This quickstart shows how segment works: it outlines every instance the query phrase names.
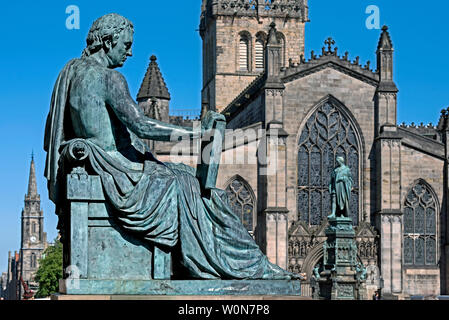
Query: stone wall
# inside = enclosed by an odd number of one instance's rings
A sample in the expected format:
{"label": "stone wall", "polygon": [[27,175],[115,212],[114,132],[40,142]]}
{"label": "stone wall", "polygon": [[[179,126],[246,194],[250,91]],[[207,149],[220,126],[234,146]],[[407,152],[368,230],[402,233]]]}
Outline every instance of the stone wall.
{"label": "stone wall", "polygon": [[[266,35],[269,29],[269,25],[274,21],[278,31],[285,40],[285,52],[283,60],[286,65],[290,59],[296,62],[300,61],[300,56],[304,54],[304,37],[305,23],[298,19],[292,19],[261,17],[245,17],[219,16],[208,25],[208,29],[205,32],[203,50],[213,50],[213,53],[208,52],[203,54],[203,62],[207,61],[212,62],[215,67],[209,66],[202,68],[209,71],[204,71],[203,100],[210,94],[210,108],[213,110],[221,111],[231,103],[235,97],[249,85],[261,72],[255,68],[255,45],[258,33],[262,33]],[[241,32],[247,34],[250,39],[249,54],[250,58],[248,71],[239,71],[238,63],[239,59],[238,55],[240,36]],[[208,44],[211,40],[215,45]]]}
{"label": "stone wall", "polygon": [[264,122],[264,108],[265,110],[263,95],[259,95],[244,108],[240,113],[227,124],[227,128],[232,129],[243,128],[259,122]]}
{"label": "stone wall", "polygon": [[434,190],[438,198],[440,205],[442,205],[443,193],[443,183],[444,161],[405,146],[402,146],[401,151],[401,172],[402,180],[401,201],[403,203],[407,194],[414,183],[419,179],[424,179]]}

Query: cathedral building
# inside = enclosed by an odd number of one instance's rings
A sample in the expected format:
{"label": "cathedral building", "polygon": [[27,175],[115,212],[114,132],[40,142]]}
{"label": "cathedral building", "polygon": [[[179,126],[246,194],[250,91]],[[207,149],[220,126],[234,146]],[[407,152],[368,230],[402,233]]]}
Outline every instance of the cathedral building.
{"label": "cathedral building", "polygon": [[39,266],[39,261],[48,245],[47,240],[47,236],[44,230],[44,219],[43,212],[40,205],[40,196],[37,191],[34,156],[31,161],[27,194],[25,196],[24,207],[21,214],[21,244],[20,251],[13,254],[9,253],[8,266],[8,272],[2,277],[3,297],[7,300],[20,300],[24,298],[25,290],[25,286],[35,294],[38,289],[38,284],[34,278]]}
{"label": "cathedral building", "polygon": [[[225,114],[233,143],[224,146],[217,187],[227,190],[234,209],[271,261],[293,272],[306,273],[311,280],[314,269],[322,266],[323,246],[330,207],[329,180],[337,156],[342,156],[352,171],[354,182],[350,207],[358,249],[358,259],[367,269],[367,288],[371,294],[380,289],[384,297],[403,299],[415,295],[445,295],[449,291],[447,230],[449,135],[449,112],[444,109],[438,125],[398,125],[397,120],[397,97],[400,85],[393,77],[394,59],[394,43],[387,26],[380,31],[378,43],[371,46],[377,54],[377,65],[351,58],[349,52],[339,52],[333,39],[327,39],[320,53],[312,51],[309,59],[304,55],[305,27],[308,21],[308,0],[203,0],[199,31],[203,41],[203,69],[202,114],[207,110],[214,110]],[[169,116],[169,94],[156,60],[153,56],[138,97],[139,103],[149,116],[174,123],[180,120]],[[184,153],[178,157],[169,156],[174,144],[162,143],[151,146],[161,161],[179,161],[194,166],[198,156],[195,152]],[[239,154],[258,160],[228,163]],[[276,154],[274,171],[266,161],[272,151]],[[312,295],[310,284],[305,282],[303,295]]]}

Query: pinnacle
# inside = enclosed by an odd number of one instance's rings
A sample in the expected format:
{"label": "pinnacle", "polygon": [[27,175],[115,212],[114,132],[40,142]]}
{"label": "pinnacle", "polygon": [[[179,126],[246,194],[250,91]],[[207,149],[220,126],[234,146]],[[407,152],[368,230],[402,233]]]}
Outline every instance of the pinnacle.
{"label": "pinnacle", "polygon": [[390,35],[388,31],[389,30],[388,26],[384,25],[382,28],[382,33],[379,42],[378,46],[378,50],[384,49],[389,50],[393,49],[393,44]]}
{"label": "pinnacle", "polygon": [[268,36],[268,44],[278,44],[279,42],[277,38],[277,34],[276,25],[273,21],[270,25],[270,28]]}

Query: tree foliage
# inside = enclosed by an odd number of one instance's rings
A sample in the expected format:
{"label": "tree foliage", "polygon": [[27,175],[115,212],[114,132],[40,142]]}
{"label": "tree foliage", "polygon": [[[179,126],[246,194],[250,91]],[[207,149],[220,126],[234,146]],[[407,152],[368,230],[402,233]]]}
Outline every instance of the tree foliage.
{"label": "tree foliage", "polygon": [[62,243],[58,240],[56,240],[54,245],[47,248],[44,253],[43,257],[40,261],[39,269],[36,274],[35,279],[39,284],[39,289],[35,296],[37,298],[45,298],[59,291],[59,281],[63,276],[63,248]]}

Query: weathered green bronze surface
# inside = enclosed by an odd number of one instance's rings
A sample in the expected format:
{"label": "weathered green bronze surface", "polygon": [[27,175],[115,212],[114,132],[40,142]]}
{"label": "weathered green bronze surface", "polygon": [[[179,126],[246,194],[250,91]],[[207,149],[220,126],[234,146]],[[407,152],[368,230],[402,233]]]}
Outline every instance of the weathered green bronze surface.
{"label": "weathered green bronze surface", "polygon": [[[81,58],[70,61],[64,68],[56,81],[46,128],[45,149],[48,153],[46,169],[50,197],[56,205],[65,253],[65,267],[75,267],[80,279],[108,281],[131,280],[144,285],[139,289],[132,285],[126,286],[126,294],[141,293],[152,286],[147,282],[138,282],[152,279],[265,280],[282,280],[301,279],[299,275],[290,273],[269,262],[230,207],[226,193],[214,187],[218,165],[216,161],[197,172],[194,168],[179,164],[162,163],[153,156],[141,139],[164,141],[176,141],[182,138],[192,139],[217,128],[223,129],[224,115],[209,111],[200,131],[159,122],[147,117],[131,97],[126,80],[115,69],[122,66],[132,53],[133,26],[130,21],[116,14],[110,14],[100,18],[93,24],[87,39],[87,46]],[[102,285],[110,282],[94,282],[83,287],[87,290],[78,294],[100,293]],[[212,159],[219,159],[219,148],[213,148]],[[285,281],[286,294],[292,294],[289,282]]]}
{"label": "weathered green bronze surface", "polygon": [[332,203],[332,210],[331,215],[327,218],[331,219],[337,217],[341,217],[350,218],[350,200],[353,184],[353,180],[350,168],[344,164],[344,158],[340,157],[337,157],[338,166],[333,172],[331,177],[331,181],[329,186],[329,190],[331,195]]}

